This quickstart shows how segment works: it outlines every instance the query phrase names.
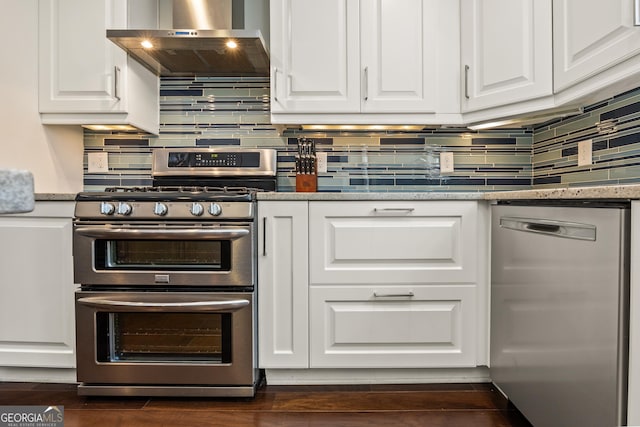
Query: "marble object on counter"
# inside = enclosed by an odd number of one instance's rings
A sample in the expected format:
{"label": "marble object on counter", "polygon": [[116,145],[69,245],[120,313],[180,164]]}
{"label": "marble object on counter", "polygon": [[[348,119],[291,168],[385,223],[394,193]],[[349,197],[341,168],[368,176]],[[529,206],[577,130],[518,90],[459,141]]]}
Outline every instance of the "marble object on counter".
{"label": "marble object on counter", "polygon": [[31,172],[23,170],[11,169],[0,169],[0,214],[7,214],[31,212],[35,207],[34,184],[33,176]]}

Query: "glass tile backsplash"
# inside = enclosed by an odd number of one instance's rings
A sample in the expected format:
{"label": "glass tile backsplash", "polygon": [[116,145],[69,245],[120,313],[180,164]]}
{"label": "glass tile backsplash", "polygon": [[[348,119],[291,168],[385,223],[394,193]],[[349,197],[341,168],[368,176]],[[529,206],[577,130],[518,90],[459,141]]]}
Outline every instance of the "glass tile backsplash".
{"label": "glass tile backsplash", "polygon": [[[269,82],[267,78],[161,78],[160,93],[160,132],[158,136],[143,134],[85,132],[84,191],[99,191],[110,186],[142,186],[151,184],[151,152],[156,147],[230,146],[274,148],[278,151],[278,191],[295,191],[294,157],[297,137],[314,138],[318,151],[328,152],[328,172],[319,174],[318,191],[330,192],[487,191],[566,185],[588,185],[596,183],[640,182],[640,163],[634,160],[640,153],[640,108],[640,91],[628,93],[586,109],[583,115],[533,128],[470,132],[466,129],[438,129],[415,132],[306,132],[290,129],[281,133],[270,123],[269,100]],[[109,152],[109,172],[104,174],[88,174],[86,154],[97,151]],[[577,167],[577,142],[586,138],[593,138],[593,166]],[[441,152],[453,152],[455,168],[453,173],[440,173],[439,156]],[[603,133],[604,120],[614,124]]]}
{"label": "glass tile backsplash", "polygon": [[[638,88],[597,104],[587,107],[581,115],[536,127],[533,134],[533,188],[539,188],[638,183],[640,182],[640,88]],[[592,144],[592,164],[578,167],[578,143],[585,140],[590,140]]]}

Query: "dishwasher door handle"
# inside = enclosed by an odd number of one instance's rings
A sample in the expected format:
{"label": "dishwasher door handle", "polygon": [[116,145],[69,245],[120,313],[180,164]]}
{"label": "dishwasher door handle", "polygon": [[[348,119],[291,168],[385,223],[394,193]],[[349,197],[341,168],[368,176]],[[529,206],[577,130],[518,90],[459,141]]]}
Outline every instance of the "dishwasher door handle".
{"label": "dishwasher door handle", "polygon": [[500,220],[500,227],[518,231],[535,233],[540,234],[563,238],[592,241],[596,241],[596,228],[594,225],[570,222],[542,219],[537,219],[514,217],[502,217]]}

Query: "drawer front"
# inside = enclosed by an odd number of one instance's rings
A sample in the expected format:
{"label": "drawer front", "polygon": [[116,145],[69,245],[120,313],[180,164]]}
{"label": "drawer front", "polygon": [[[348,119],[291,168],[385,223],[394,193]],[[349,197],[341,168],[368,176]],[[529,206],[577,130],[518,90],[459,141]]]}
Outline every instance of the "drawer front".
{"label": "drawer front", "polygon": [[475,316],[475,287],[468,285],[461,286],[381,287],[311,287],[310,292],[310,367],[315,368],[405,368],[450,367],[476,367]]}
{"label": "drawer front", "polygon": [[423,202],[310,202],[310,274],[311,284],[410,284],[433,283],[474,283],[477,278],[476,263],[477,239],[477,202],[470,201],[452,202],[427,201]]}

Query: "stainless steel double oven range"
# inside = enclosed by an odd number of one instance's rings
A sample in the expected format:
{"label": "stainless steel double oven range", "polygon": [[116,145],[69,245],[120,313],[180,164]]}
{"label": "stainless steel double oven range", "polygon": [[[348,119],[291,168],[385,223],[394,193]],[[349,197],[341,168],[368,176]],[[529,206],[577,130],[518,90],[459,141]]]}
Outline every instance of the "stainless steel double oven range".
{"label": "stainless steel double oven range", "polygon": [[84,192],[77,195],[73,231],[75,281],[81,285],[76,294],[77,369],[78,393],[82,395],[211,396],[253,396],[260,380],[256,352],[256,211],[255,192],[276,190],[276,150],[244,149],[164,148],[153,151],[153,186],[141,188],[108,188],[103,192]]}

